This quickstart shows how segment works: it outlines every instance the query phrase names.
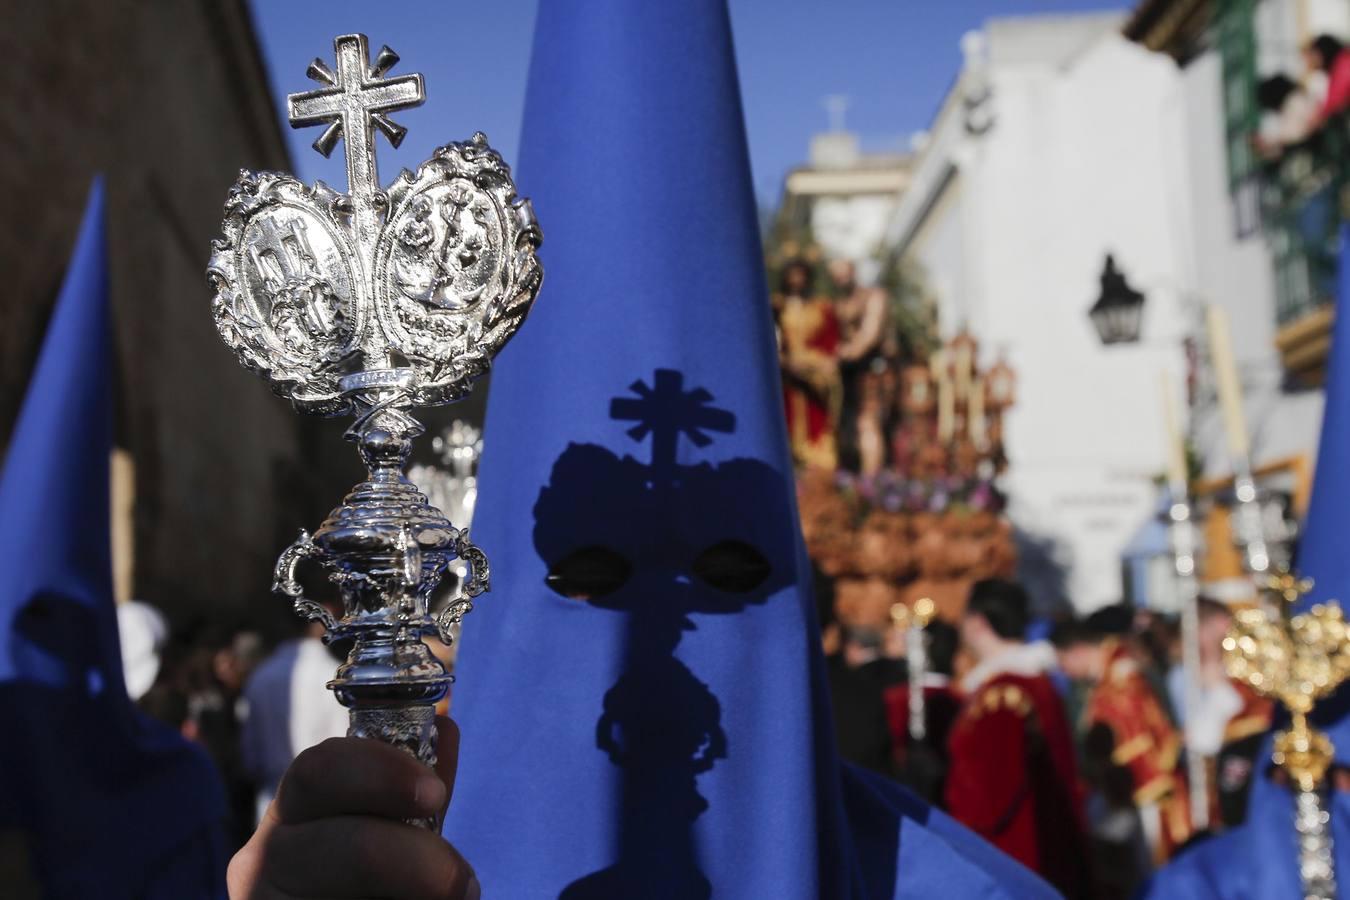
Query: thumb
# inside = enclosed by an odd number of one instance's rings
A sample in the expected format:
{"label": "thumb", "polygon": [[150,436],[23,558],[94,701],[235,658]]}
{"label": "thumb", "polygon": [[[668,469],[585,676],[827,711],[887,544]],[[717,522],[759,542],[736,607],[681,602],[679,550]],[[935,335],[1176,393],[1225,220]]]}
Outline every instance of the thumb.
{"label": "thumb", "polygon": [[263,849],[271,834],[280,823],[275,798],[268,806],[257,826],[255,832],[242,848],[238,850],[228,863],[226,877],[228,897],[249,897],[262,882]]}
{"label": "thumb", "polygon": [[446,786],[446,806],[448,807],[455,783],[458,760],[460,735],[458,727],[453,721],[445,717],[438,716],[435,723],[437,732],[436,741],[437,762],[435,768],[436,774]]}

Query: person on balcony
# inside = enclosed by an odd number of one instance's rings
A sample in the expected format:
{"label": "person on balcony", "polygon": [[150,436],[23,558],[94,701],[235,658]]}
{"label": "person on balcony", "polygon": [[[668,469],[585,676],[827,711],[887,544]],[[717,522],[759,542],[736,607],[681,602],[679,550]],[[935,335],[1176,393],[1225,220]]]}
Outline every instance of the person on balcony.
{"label": "person on balcony", "polygon": [[1350,54],[1340,39],[1324,33],[1304,46],[1303,55],[1310,77],[1319,77],[1325,79],[1325,92],[1315,124],[1319,126],[1329,118],[1350,108]]}
{"label": "person on balcony", "polygon": [[1257,102],[1265,114],[1254,142],[1257,150],[1264,158],[1276,158],[1289,146],[1300,143],[1312,133],[1319,114],[1316,102],[1300,84],[1283,72],[1263,79],[1257,87]]}

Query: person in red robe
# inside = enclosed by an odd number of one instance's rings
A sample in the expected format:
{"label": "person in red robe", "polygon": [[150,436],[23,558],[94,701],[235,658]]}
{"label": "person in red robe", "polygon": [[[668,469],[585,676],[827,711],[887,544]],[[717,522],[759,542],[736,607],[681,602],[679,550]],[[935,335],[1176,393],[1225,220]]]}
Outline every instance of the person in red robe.
{"label": "person in red robe", "polygon": [[1192,836],[1189,796],[1183,772],[1181,736],[1149,682],[1139,659],[1119,636],[1094,625],[1094,620],[1111,618],[1094,614],[1079,628],[1065,630],[1058,652],[1061,670],[1071,678],[1091,684],[1083,709],[1081,726],[1090,755],[1100,756],[1101,767],[1128,771],[1133,800],[1142,821],[1155,864],[1162,864]]}
{"label": "person in red robe", "polygon": [[777,318],[787,426],[794,461],[799,465],[834,470],[838,461],[835,436],[836,421],[840,398],[840,380],[837,354],[840,338],[839,324],[833,304],[826,298],[812,296],[814,270],[803,259],[787,262],[782,272],[780,293],[773,299]]}
{"label": "person in red robe", "polygon": [[1071,733],[1061,699],[1048,676],[1056,661],[1053,649],[1046,643],[1026,644],[1023,639],[1029,620],[1029,599],[1020,584],[1000,580],[985,580],[974,584],[960,627],[962,644],[977,662],[961,681],[968,698],[949,738],[949,766],[944,793],[948,810],[958,820],[1051,882],[1068,898],[1089,897],[1092,889],[1087,836]]}

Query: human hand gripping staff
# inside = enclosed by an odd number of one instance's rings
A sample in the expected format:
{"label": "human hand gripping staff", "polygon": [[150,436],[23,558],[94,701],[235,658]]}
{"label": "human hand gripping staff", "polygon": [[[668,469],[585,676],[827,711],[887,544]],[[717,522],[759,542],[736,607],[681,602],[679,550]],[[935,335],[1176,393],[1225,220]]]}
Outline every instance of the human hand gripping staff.
{"label": "human hand gripping staff", "polygon": [[[542,238],[529,201],[516,195],[508,167],[482,134],[438,148],[415,172],[403,171],[388,188],[380,186],[373,143],[377,129],[397,147],[406,133],[388,114],[423,103],[422,75],[385,76],[399,58],[386,46],[371,60],[364,34],[335,38],[335,68],[316,58],[307,72],[321,87],[287,97],[292,126],[325,125],[313,147],[326,156],[344,140],[349,192],[279,173],[243,171],[225,201],[224,238],[214,242],[207,272],[216,327],[244,366],[259,373],[301,412],[356,417],[344,436],[356,444],[368,473],[312,535],[304,531],[277,561],[274,586],[304,616],[324,622],[327,640],[351,638],[354,646],[328,686],[350,711],[349,738],[326,742],[298,758],[255,837],[231,866],[231,896],[462,896],[469,869],[440,838],[408,827],[437,828],[453,783],[455,731],[433,712],[452,679],[422,638],[451,639],[451,631],[490,582],[484,553],[404,476],[413,441],[424,429],[408,410],[462,399],[522,322],[539,289],[543,272],[534,254]],[[338,618],[304,594],[296,570],[304,563],[316,564],[340,590],[344,610]],[[455,559],[469,570],[457,596],[437,617],[429,611],[429,597]],[[402,869],[405,883],[370,883],[374,870],[389,874]],[[374,738],[407,754],[357,744],[352,738]],[[416,879],[435,875],[435,893],[416,892]]]}

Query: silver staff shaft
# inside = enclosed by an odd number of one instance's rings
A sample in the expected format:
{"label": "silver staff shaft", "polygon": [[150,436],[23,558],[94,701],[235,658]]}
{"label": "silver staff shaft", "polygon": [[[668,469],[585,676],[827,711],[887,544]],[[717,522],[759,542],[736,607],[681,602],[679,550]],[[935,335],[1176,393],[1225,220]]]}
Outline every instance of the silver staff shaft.
{"label": "silver staff shaft", "polygon": [[[1198,593],[1195,574],[1196,537],[1189,504],[1186,499],[1185,484],[1171,486],[1173,497],[1180,498],[1169,507],[1170,533],[1181,613],[1181,637],[1185,683],[1185,721],[1192,729],[1199,719],[1201,701]],[[1209,826],[1209,782],[1206,760],[1191,740],[1186,740],[1186,760],[1192,825],[1197,831]]]}
{"label": "silver staff shaft", "polygon": [[927,650],[924,630],[921,624],[914,622],[906,630],[907,657],[909,662],[908,703],[908,732],[912,742],[922,742],[926,736],[926,725],[924,683],[927,669]]}
{"label": "silver staff shaft", "polygon": [[1251,470],[1250,460],[1246,457],[1234,457],[1235,480],[1234,489],[1237,507],[1234,513],[1235,537],[1243,549],[1245,569],[1257,579],[1271,571],[1271,556],[1265,533],[1258,493]]}
{"label": "silver staff shaft", "polygon": [[1336,900],[1336,891],[1332,837],[1329,823],[1330,817],[1325,805],[1325,797],[1321,790],[1297,790],[1295,796],[1295,825],[1299,848],[1299,869],[1305,900]]}

